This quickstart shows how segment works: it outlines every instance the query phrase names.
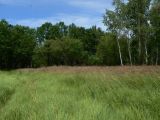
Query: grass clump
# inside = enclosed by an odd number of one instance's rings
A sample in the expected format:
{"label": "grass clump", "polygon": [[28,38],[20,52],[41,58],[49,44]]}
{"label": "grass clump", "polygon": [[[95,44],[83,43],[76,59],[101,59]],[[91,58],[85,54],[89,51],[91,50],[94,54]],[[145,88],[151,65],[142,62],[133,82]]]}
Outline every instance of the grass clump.
{"label": "grass clump", "polygon": [[8,88],[0,88],[0,108],[2,108],[2,106],[6,104],[6,103],[11,97],[14,92],[15,91]]}

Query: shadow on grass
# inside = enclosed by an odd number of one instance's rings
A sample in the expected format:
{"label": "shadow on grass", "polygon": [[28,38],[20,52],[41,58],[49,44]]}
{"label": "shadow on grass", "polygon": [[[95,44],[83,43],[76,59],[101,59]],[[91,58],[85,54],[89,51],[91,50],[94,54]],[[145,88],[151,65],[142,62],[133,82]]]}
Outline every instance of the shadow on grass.
{"label": "shadow on grass", "polygon": [[15,90],[8,88],[0,88],[0,109],[5,106],[8,101],[10,100],[12,96],[15,92]]}

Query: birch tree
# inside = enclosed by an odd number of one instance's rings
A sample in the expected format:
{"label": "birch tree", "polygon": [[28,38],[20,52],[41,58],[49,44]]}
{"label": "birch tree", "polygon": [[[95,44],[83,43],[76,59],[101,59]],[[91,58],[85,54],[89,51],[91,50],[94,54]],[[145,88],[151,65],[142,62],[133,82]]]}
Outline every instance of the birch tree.
{"label": "birch tree", "polygon": [[121,12],[122,12],[121,10],[122,0],[114,0],[113,3],[114,7],[115,5],[115,9],[114,11],[108,10],[106,10],[106,14],[104,16],[104,21],[103,19],[104,24],[108,27],[107,29],[115,34],[116,34],[117,38],[116,38],[118,49],[119,55],[121,66],[123,66],[123,60],[122,55],[121,48],[120,44],[119,39],[121,36],[122,30],[123,28],[122,23],[123,25],[122,20],[122,16]]}

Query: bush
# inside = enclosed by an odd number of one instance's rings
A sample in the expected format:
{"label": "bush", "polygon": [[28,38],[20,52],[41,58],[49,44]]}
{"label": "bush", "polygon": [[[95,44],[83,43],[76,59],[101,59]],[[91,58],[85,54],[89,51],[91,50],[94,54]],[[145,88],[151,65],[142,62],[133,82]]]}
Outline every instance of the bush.
{"label": "bush", "polygon": [[66,38],[62,38],[64,39],[48,40],[47,40],[41,48],[37,48],[34,53],[35,53],[33,57],[33,62],[35,67],[46,65],[50,66],[51,65],[79,65],[83,63],[84,59],[84,51],[83,46],[80,40],[76,39]]}
{"label": "bush", "polygon": [[119,59],[117,45],[116,41],[115,36],[111,35],[106,35],[108,36],[103,37],[100,43],[97,48],[97,56],[99,59],[101,65],[115,65],[117,64],[118,66],[119,62]]}

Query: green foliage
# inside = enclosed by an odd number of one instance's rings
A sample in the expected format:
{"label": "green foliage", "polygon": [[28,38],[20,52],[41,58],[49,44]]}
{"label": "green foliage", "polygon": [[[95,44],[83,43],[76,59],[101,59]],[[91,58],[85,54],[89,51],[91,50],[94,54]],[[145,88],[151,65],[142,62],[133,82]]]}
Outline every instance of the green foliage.
{"label": "green foliage", "polygon": [[[160,9],[160,1],[158,0],[154,0],[153,5],[150,11],[150,17],[149,15],[151,25],[153,25],[150,28],[151,33],[152,31],[152,36],[151,34],[149,43],[150,51],[150,57],[149,55],[150,59],[150,63],[153,64],[154,64],[154,63],[156,60],[156,64],[159,64],[160,63],[159,58],[160,60],[160,53],[159,55],[160,51],[159,53],[160,49],[160,33],[159,35],[160,31],[160,11],[159,13]],[[154,59],[155,61],[153,61]]]}
{"label": "green foliage", "polygon": [[84,49],[81,41],[77,39],[73,39],[67,38],[66,39],[65,38],[61,47],[63,47],[63,52],[62,56],[63,56],[65,60],[64,64],[65,62],[65,65],[77,65],[82,63],[83,59],[83,55]]}
{"label": "green foliage", "polygon": [[27,27],[19,26],[20,25],[13,26],[7,23],[7,22],[3,20],[1,21],[0,22],[0,53],[1,57],[0,60],[0,68],[9,68],[7,69],[13,68],[30,67],[31,67],[32,58],[33,50],[36,44],[35,37],[35,32],[34,30]]}
{"label": "green foliage", "polygon": [[45,58],[45,50],[43,48],[37,47],[36,47],[33,52],[32,60],[32,64],[33,66],[31,67],[38,67],[47,66],[47,62]]}
{"label": "green foliage", "polygon": [[31,67],[33,51],[36,44],[35,39],[35,32],[34,30],[27,27],[17,26],[15,26],[12,31],[12,37],[13,35],[12,39],[13,47],[12,52],[13,50],[13,54],[14,58],[13,56],[14,61],[13,61],[15,65],[14,64],[13,68],[16,67],[20,68],[23,67]]}
{"label": "green foliage", "polygon": [[103,37],[100,43],[97,48],[97,55],[100,60],[101,64],[104,65],[118,65],[119,63],[118,50],[116,41],[116,37],[115,36],[110,34],[111,35],[105,35],[107,36]]}
{"label": "green foliage", "polygon": [[[83,46],[80,40],[76,39],[67,38],[63,38],[61,39],[51,40],[47,40],[44,44],[44,46],[38,49],[35,49],[35,56],[34,54],[33,58],[35,62],[36,63],[36,60],[39,59],[39,64],[42,63],[47,63],[48,66],[53,65],[75,65],[82,64],[84,51]],[[42,61],[40,61],[41,59],[42,56]],[[42,64],[40,65],[44,65],[46,64]],[[37,66],[36,64],[34,65]]]}

